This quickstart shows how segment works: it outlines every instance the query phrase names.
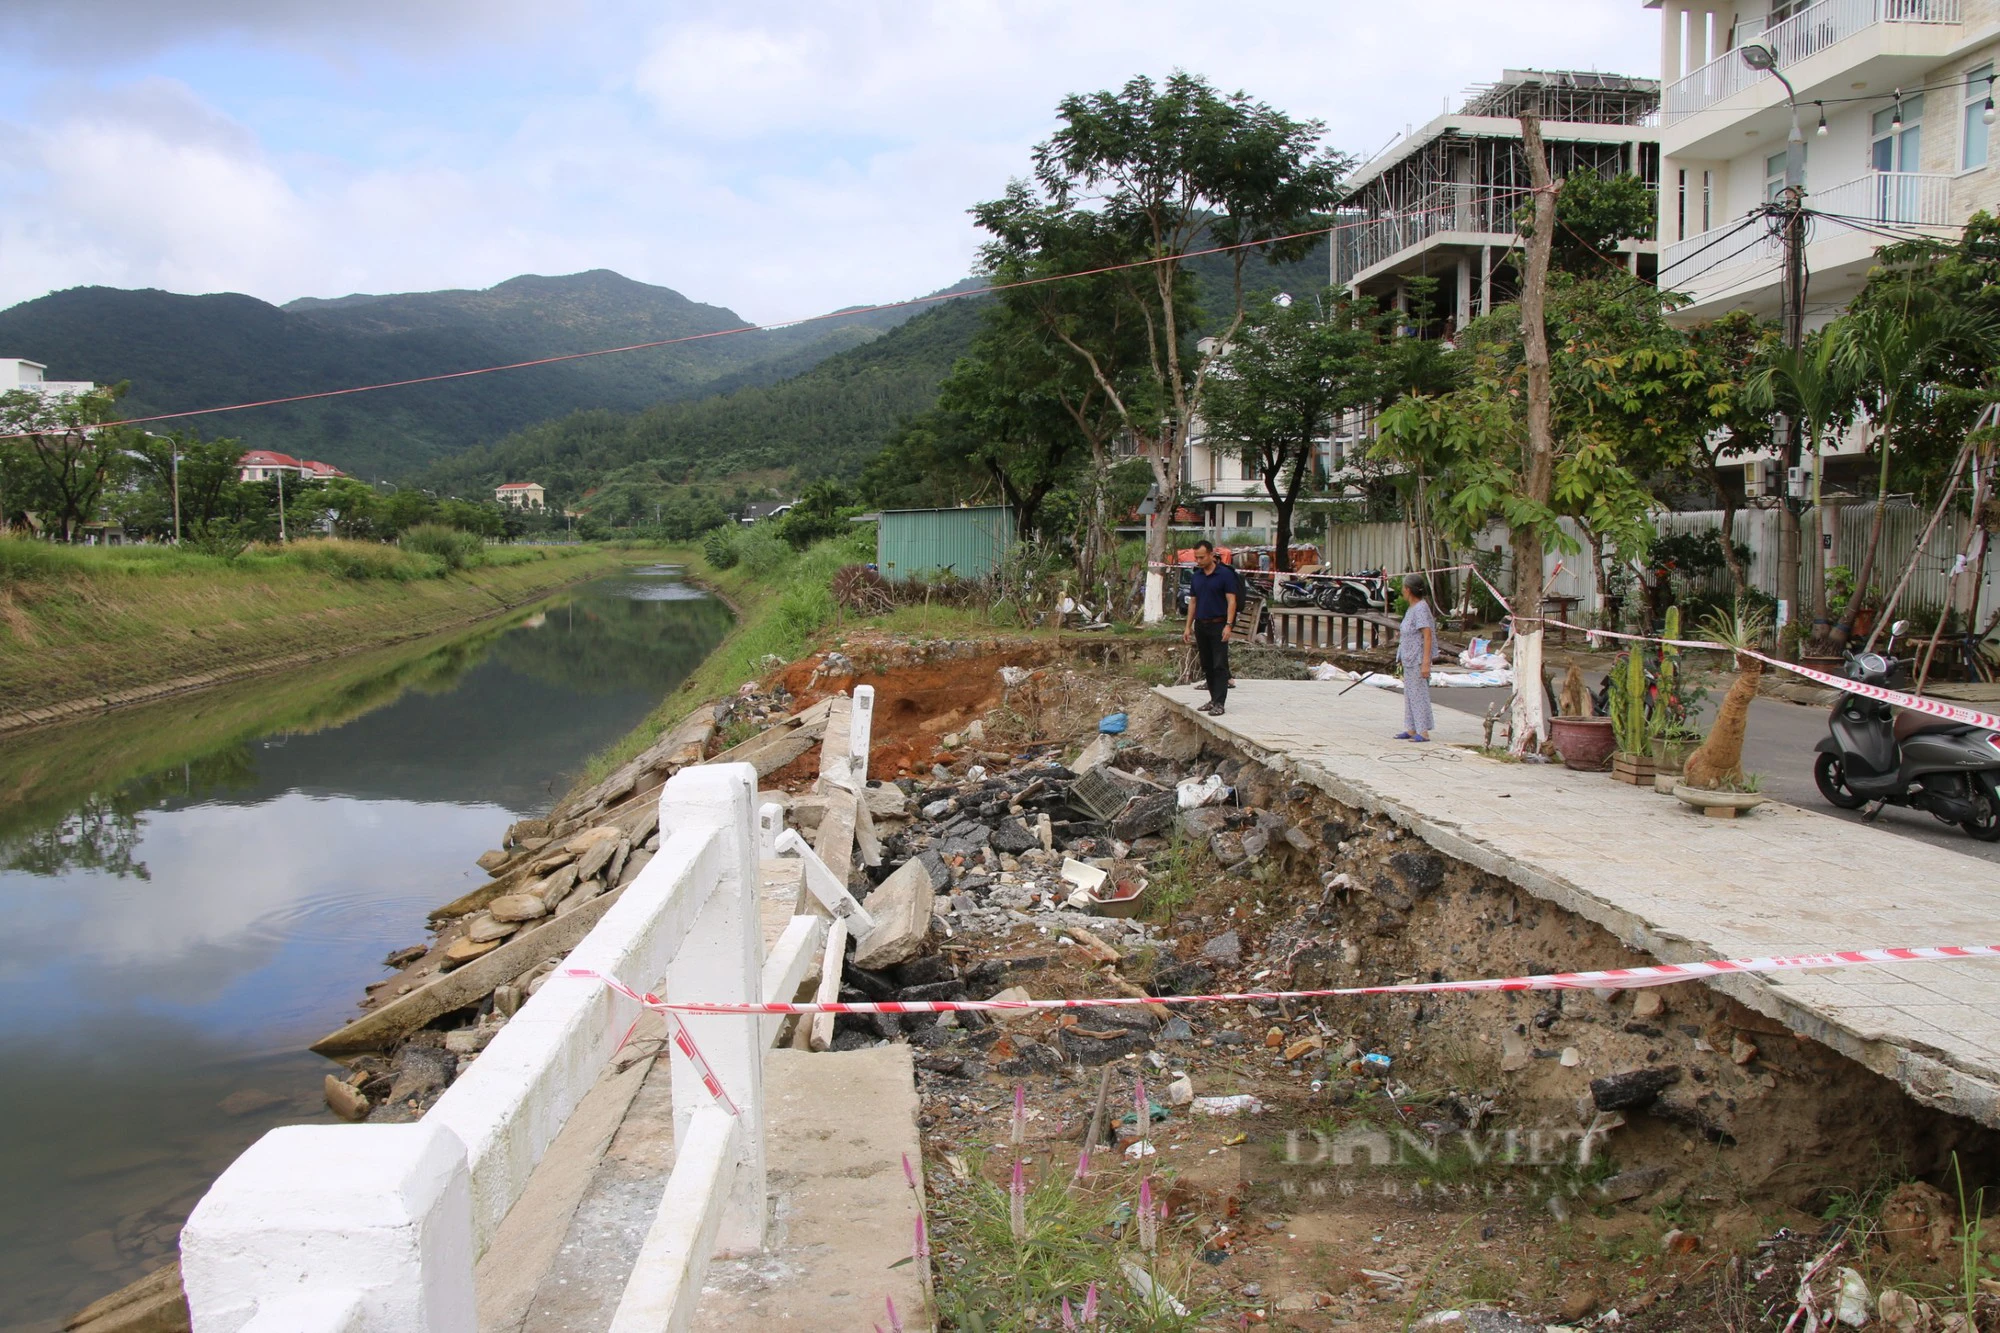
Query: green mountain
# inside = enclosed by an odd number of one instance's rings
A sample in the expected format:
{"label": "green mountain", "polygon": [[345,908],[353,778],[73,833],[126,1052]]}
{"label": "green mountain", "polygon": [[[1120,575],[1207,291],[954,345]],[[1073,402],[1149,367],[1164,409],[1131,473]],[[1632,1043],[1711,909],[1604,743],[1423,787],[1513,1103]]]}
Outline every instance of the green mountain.
{"label": "green mountain", "polygon": [[[238,293],[195,296],[97,287],[68,289],[0,311],[0,354],[44,362],[53,378],[129,383],[124,414],[138,416],[261,400],[742,328],[747,322],[728,309],[694,302],[674,291],[600,270],[560,277],[522,276],[488,289],[299,300],[280,307]],[[904,322],[907,310],[848,314],[787,328],[708,338],[657,348],[170,423],[332,463],[368,478],[408,476],[460,450],[500,440],[518,428],[587,408],[623,411],[795,374]]]}
{"label": "green mountain", "polygon": [[584,411],[529,427],[492,446],[468,450],[440,461],[422,475],[421,484],[444,493],[478,496],[500,481],[530,479],[549,487],[553,499],[566,503],[610,481],[666,487],[766,470],[791,470],[799,480],[854,473],[875,453],[894,424],[934,405],[938,384],[969,347],[981,321],[983,298],[947,301],[862,344],[818,361],[787,379],[690,400],[663,402],[640,412]]}

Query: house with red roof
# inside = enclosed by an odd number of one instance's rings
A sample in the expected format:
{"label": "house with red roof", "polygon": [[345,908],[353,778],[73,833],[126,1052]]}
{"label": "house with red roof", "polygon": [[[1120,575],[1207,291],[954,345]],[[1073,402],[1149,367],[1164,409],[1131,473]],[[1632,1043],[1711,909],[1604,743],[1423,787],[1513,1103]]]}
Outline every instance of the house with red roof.
{"label": "house with red roof", "polygon": [[531,482],[510,482],[496,486],[494,494],[497,502],[521,509],[543,510],[546,506],[545,488],[539,484]]}
{"label": "house with red roof", "polygon": [[303,479],[327,479],[347,476],[341,470],[328,464],[313,460],[300,460],[279,452],[259,449],[246,452],[238,460],[239,482],[252,482],[274,480],[284,473]]}

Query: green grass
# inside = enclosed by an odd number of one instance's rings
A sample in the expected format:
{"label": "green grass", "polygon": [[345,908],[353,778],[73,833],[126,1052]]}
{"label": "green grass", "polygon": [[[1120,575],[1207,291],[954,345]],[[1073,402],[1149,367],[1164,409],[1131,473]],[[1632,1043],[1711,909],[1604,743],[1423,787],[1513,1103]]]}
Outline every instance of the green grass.
{"label": "green grass", "polygon": [[[1132,1213],[1138,1184],[1127,1172],[1101,1166],[1087,1186],[1074,1186],[1069,1168],[1056,1162],[1027,1190],[1025,1239],[1017,1242],[1011,1229],[1009,1191],[983,1178],[976,1153],[967,1182],[948,1186],[938,1180],[928,1207],[938,1311],[945,1325],[969,1333],[1015,1333],[1060,1327],[1062,1301],[1080,1308],[1092,1283],[1098,1288],[1098,1328],[1168,1333],[1210,1326],[1189,1292],[1192,1262],[1188,1252],[1193,1238],[1179,1226],[1161,1225],[1158,1251],[1149,1257],[1138,1248]],[[1142,1301],[1123,1275],[1121,1260],[1135,1261],[1190,1309],[1185,1317]],[[1155,1190],[1164,1190],[1164,1177],[1155,1177]]]}
{"label": "green grass", "polygon": [[0,539],[0,701],[27,710],[200,677],[225,680],[282,660],[304,661],[393,644],[473,622],[540,597],[555,588],[632,562],[630,554],[606,548],[493,548],[478,566],[450,572],[438,556],[370,543],[315,541],[247,551],[234,560],[164,547],[79,548]]}

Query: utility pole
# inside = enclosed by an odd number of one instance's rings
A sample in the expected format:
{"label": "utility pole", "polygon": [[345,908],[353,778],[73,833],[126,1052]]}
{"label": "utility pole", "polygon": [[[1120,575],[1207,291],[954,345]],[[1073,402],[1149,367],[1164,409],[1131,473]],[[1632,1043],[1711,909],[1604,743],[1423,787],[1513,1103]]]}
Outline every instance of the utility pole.
{"label": "utility pole", "polygon": [[[1790,113],[1782,196],[1774,210],[1780,226],[1784,254],[1781,290],[1781,333],[1786,347],[1796,353],[1802,347],[1804,328],[1804,246],[1805,144],[1800,125],[1795,88],[1778,69],[1775,53],[1768,46],[1750,42],[1739,49],[1750,68],[1773,75],[1785,89]],[[1805,442],[1798,439],[1797,422],[1781,418],[1778,440],[1784,479],[1780,500],[1779,607],[1777,628],[1801,614],[1801,522],[1807,491],[1799,468]],[[1818,449],[1816,440],[1812,447],[1816,469]]]}
{"label": "utility pole", "polygon": [[278,503],[280,526],[280,539],[282,544],[288,541],[285,518],[284,478],[284,471],[282,467],[276,469],[278,485]]}
{"label": "utility pole", "polygon": [[171,466],[174,542],[177,547],[181,541],[181,512],[179,486],[179,454],[177,437],[171,437]]}

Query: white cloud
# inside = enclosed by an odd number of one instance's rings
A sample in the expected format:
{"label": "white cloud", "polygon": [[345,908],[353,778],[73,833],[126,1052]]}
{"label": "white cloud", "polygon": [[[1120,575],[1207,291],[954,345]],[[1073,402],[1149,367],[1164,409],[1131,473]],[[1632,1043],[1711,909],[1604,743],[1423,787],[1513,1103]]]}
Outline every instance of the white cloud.
{"label": "white cloud", "polygon": [[[433,57],[424,100],[369,105],[368,78],[321,70],[294,92],[350,138],[299,150],[208,69],[176,79],[173,64],[120,86],[55,85],[18,123],[0,125],[0,303],[83,282],[249,292],[267,298],[491,284],[518,273],[609,267],[769,321],[930,290],[964,274],[979,243],[964,210],[1028,169],[1028,149],[1051,129],[1057,98],[1183,67],[1328,125],[1332,143],[1363,155],[1509,64],[1651,72],[1657,19],[1632,0],[1439,0],[1421,13],[1354,3],[1278,3],[1226,14],[1192,0],[1064,5],[1051,1],[683,3],[670,13],[604,0],[532,30],[475,24],[480,45]],[[289,43],[317,22],[315,6],[275,6],[253,21],[251,0],[185,0],[157,40],[196,50],[217,31]],[[549,75],[475,136],[453,114],[488,97],[495,42],[512,34],[511,61],[546,46]],[[437,43],[451,27],[427,22],[417,36]],[[406,40],[414,29],[385,24],[384,43]]]}

